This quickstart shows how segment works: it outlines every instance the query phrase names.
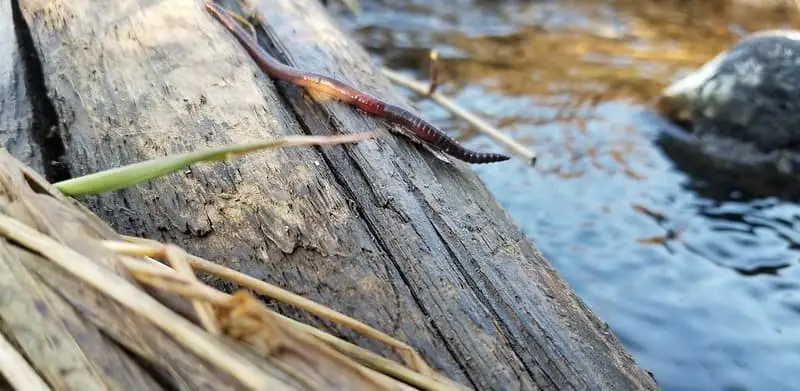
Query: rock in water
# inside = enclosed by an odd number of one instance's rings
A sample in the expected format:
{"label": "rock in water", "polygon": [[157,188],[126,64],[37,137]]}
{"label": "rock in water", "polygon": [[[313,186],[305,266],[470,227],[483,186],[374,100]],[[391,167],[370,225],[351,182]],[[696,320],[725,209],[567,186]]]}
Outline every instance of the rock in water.
{"label": "rock in water", "polygon": [[780,151],[800,152],[800,31],[788,30],[775,30],[756,33],[744,38],[693,73],[670,86],[662,92],[659,104],[661,111],[673,120],[688,123],[689,130],[701,137],[708,135],[742,141],[765,153]]}

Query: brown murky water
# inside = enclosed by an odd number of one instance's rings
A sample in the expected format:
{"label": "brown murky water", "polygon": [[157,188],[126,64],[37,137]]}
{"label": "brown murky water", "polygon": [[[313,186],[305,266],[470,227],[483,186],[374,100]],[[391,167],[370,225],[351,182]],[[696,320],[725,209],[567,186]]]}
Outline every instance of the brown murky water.
{"label": "brown murky water", "polygon": [[[510,214],[598,315],[606,321],[644,368],[651,370],[664,390],[799,390],[796,374],[800,365],[800,206],[796,195],[775,196],[727,181],[715,168],[696,163],[702,159],[663,140],[676,129],[652,111],[650,103],[662,87],[710,59],[745,33],[772,28],[800,27],[799,13],[793,9],[753,10],[718,1],[633,1],[498,1],[362,0],[364,13],[354,17],[338,5],[332,8],[346,29],[350,29],[380,62],[423,79],[428,48],[439,50],[443,91],[519,140],[536,147],[541,160],[535,169],[518,162],[474,167]],[[499,148],[428,100],[417,100],[418,106],[430,120],[460,136],[468,146],[488,150]]]}

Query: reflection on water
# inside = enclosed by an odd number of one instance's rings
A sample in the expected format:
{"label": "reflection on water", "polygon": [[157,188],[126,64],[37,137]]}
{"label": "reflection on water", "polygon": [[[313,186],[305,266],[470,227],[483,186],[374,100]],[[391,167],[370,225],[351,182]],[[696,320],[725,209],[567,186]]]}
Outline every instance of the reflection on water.
{"label": "reflection on water", "polygon": [[[428,47],[439,50],[443,92],[539,151],[539,165],[533,169],[518,162],[474,167],[516,221],[599,316],[608,323],[643,367],[653,372],[665,390],[797,390],[796,373],[800,365],[800,211],[796,197],[773,197],[727,185],[714,168],[672,144],[661,135],[673,128],[649,110],[651,99],[668,83],[711,58],[745,33],[761,29],[798,26],[797,13],[784,10],[753,11],[718,1],[669,0],[567,1],[390,0],[378,2],[362,0],[365,12],[357,18],[341,10],[336,14],[381,61],[422,78]],[[429,119],[461,136],[471,148],[499,150],[483,137],[469,137],[473,129],[427,100],[417,104]]]}

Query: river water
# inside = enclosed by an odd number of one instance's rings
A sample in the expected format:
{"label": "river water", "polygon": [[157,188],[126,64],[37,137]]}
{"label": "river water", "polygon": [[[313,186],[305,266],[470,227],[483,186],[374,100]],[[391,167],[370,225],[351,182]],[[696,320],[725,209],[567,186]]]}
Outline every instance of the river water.
{"label": "river water", "polygon": [[[796,15],[782,11],[758,12],[710,1],[498,1],[362,0],[363,13],[354,17],[339,6],[332,8],[343,26],[373,53],[376,61],[419,78],[426,79],[425,61],[429,47],[440,51],[441,90],[521,142],[536,148],[540,161],[534,169],[518,161],[474,167],[502,205],[589,306],[611,328],[644,369],[650,370],[664,390],[800,390],[800,223],[799,197],[730,182],[695,155],[677,150],[664,137],[674,129],[651,110],[653,97],[668,83],[704,63],[748,31],[800,25]],[[491,141],[431,102],[412,97],[425,116],[476,149],[500,151]]]}

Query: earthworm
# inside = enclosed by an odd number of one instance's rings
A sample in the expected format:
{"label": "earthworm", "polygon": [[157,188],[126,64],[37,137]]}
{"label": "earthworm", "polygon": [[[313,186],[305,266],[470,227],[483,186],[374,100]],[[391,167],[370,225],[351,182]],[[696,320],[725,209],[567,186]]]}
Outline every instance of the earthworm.
{"label": "earthworm", "polygon": [[262,49],[254,37],[249,33],[225,10],[211,1],[206,1],[205,9],[228,29],[254,59],[264,72],[273,77],[304,88],[312,92],[322,93],[365,112],[411,130],[414,135],[436,149],[468,163],[489,163],[509,160],[508,156],[492,153],[476,152],[463,147],[431,123],[401,107],[387,102],[357,89],[337,79],[311,72],[304,71],[282,63]]}

